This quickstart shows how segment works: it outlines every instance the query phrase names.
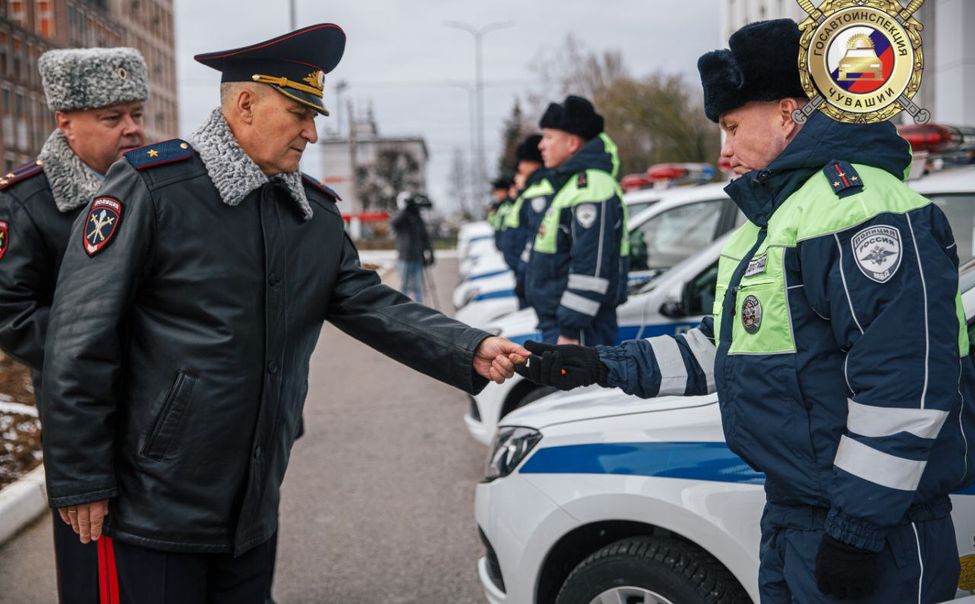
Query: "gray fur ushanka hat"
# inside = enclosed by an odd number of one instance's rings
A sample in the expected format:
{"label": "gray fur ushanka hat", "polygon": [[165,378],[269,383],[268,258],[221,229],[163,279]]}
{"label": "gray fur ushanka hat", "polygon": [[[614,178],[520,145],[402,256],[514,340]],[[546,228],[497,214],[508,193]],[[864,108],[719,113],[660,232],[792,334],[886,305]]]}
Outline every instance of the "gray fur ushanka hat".
{"label": "gray fur ushanka hat", "polygon": [[123,103],[147,100],[149,90],[147,65],[138,50],[131,48],[79,48],[75,49],[59,49],[46,52],[39,58],[38,65],[48,105],[52,111],[71,111],[98,108]]}

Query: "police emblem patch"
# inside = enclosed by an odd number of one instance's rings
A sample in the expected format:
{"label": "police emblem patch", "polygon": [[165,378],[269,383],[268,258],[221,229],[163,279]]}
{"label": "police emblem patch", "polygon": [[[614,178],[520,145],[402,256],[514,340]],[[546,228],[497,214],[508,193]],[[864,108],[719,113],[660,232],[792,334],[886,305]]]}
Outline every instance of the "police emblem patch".
{"label": "police emblem patch", "polygon": [[760,301],[753,295],[748,295],[743,302],[741,312],[741,321],[744,328],[747,333],[752,334],[756,333],[760,328],[762,320],[762,309]]}
{"label": "police emblem patch", "polygon": [[879,283],[885,283],[895,274],[900,265],[902,256],[901,249],[901,237],[898,229],[888,225],[878,225],[863,229],[853,236],[850,242],[857,265],[863,274],[870,279]]}
{"label": "police emblem patch", "polygon": [[0,259],[2,259],[9,246],[9,227],[7,221],[0,221]]}
{"label": "police emblem patch", "polygon": [[122,218],[123,207],[120,201],[111,197],[104,196],[96,199],[87,215],[83,232],[83,242],[86,253],[90,256],[94,256],[108,246],[117,232]]}
{"label": "police emblem patch", "polygon": [[598,212],[596,206],[593,204],[582,204],[576,208],[575,215],[577,220],[582,227],[588,229],[593,225],[597,217]]}
{"label": "police emblem patch", "polygon": [[546,198],[543,196],[532,199],[531,206],[532,210],[536,213],[541,213],[545,209],[546,203]]}

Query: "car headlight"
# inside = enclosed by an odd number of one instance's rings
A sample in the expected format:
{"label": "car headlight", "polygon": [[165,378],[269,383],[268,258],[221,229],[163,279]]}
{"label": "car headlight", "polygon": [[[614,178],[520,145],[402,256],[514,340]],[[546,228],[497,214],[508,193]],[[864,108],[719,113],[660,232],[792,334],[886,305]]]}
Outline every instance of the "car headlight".
{"label": "car headlight", "polygon": [[514,426],[501,426],[495,436],[487,462],[484,482],[489,482],[508,475],[522,462],[542,438],[542,434],[533,428]]}

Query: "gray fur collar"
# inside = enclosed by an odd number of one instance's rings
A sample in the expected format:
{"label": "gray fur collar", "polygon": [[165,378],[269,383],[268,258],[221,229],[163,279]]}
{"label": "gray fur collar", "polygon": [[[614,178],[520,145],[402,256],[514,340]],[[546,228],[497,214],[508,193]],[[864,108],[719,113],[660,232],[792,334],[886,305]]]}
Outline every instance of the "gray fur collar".
{"label": "gray fur collar", "polygon": [[94,170],[83,163],[70,147],[64,134],[56,129],[45,142],[38,157],[42,164],[43,170],[49,182],[57,209],[64,214],[86,205],[94,197],[102,183]]}
{"label": "gray fur collar", "polygon": [[[230,206],[238,206],[247,195],[270,180],[239,145],[222,114],[221,108],[217,108],[211,114],[207,121],[191,135],[190,141],[198,152],[212,181],[217,189],[223,202]],[[306,221],[312,217],[313,211],[307,199],[300,171],[270,177],[282,181],[287,187]]]}

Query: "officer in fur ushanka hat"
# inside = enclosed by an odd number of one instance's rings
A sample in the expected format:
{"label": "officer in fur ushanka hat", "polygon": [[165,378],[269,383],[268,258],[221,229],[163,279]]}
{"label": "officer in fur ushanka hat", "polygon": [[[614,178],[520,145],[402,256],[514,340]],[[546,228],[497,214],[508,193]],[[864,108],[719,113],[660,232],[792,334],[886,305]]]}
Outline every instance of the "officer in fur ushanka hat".
{"label": "officer in fur ushanka hat", "polygon": [[817,603],[907,604],[953,600],[960,573],[949,495],[975,483],[975,374],[963,309],[958,294],[958,252],[950,223],[940,208],[905,185],[912,151],[890,122],[868,124],[842,123],[816,111],[801,127],[791,116],[807,102],[799,81],[799,27],[786,19],[749,24],[730,36],[729,49],[710,51],[698,60],[707,116],[721,125],[725,138],[721,153],[738,176],[724,189],[748,220],[725,241],[718,264],[713,314],[685,333],[626,342],[616,347],[545,346],[528,364],[531,379],[565,389],[596,383],[642,397],[717,394],[727,448],[764,475],[765,506],[762,518],[758,593],[763,604]]}
{"label": "officer in fur ushanka hat", "polygon": [[[110,166],[127,151],[143,145],[143,104],[148,96],[147,68],[139,52],[131,48],[56,49],[41,55],[38,65],[48,103],[58,125],[42,148],[37,159],[0,177],[0,348],[32,369],[36,396],[41,397],[41,373],[49,315],[59,269],[73,223],[85,205],[91,201]],[[54,539],[60,601],[66,603],[99,601],[98,566],[98,544],[80,544],[71,527],[79,522],[76,514],[54,514]],[[44,422],[45,439],[56,428]]]}
{"label": "officer in fur ushanka hat", "polygon": [[626,211],[616,178],[619,167],[617,145],[603,132],[604,120],[587,98],[569,94],[562,103],[551,103],[541,118],[542,137],[539,147],[547,173],[546,186],[534,190],[533,197],[544,196],[551,199],[546,212],[534,237],[525,277],[525,297],[538,316],[538,327],[545,343],[613,344],[617,336],[616,307],[627,299],[626,284],[629,261]]}

